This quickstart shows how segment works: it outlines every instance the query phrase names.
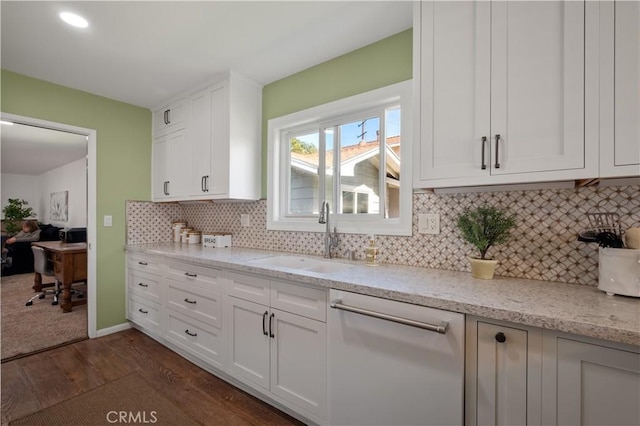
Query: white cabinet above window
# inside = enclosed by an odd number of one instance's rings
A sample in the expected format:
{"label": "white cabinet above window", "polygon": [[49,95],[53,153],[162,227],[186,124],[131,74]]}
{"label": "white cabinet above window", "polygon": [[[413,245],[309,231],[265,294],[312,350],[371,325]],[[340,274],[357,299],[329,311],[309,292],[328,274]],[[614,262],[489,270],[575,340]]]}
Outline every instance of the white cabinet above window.
{"label": "white cabinet above window", "polygon": [[597,176],[598,113],[597,46],[597,6],[589,2],[559,1],[529,2],[444,1],[420,3],[414,27],[416,56],[414,64],[416,75],[420,75],[420,114],[414,183],[415,187],[452,187],[574,179]]}
{"label": "white cabinet above window", "polygon": [[179,201],[221,199],[259,199],[261,195],[261,86],[234,72],[230,72],[211,83],[192,90],[178,97],[179,101],[166,103],[166,107],[158,108],[154,114],[154,129],[152,193],[154,201]]}

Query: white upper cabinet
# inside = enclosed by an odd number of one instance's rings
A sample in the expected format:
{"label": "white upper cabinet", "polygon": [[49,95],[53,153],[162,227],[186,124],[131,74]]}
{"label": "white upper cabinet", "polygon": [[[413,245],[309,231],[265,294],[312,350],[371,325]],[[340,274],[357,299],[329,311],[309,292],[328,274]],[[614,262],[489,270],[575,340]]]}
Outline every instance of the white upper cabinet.
{"label": "white upper cabinet", "polygon": [[163,200],[172,201],[184,196],[187,192],[190,177],[188,163],[191,159],[191,147],[186,139],[184,130],[177,130],[177,131],[156,137],[154,140],[152,158],[153,156],[152,167],[152,196],[155,201]]}
{"label": "white upper cabinet", "polygon": [[635,1],[616,1],[614,2],[601,2],[600,9],[601,35],[601,104],[600,175],[603,177],[640,176],[640,3]]}
{"label": "white upper cabinet", "polygon": [[259,199],[261,195],[261,136],[260,132],[261,108],[261,86],[235,73],[231,72],[226,79],[190,96],[191,116],[188,125],[188,136],[193,143],[193,176],[189,194],[191,199],[217,199],[222,198],[245,199]]}
{"label": "white upper cabinet", "polygon": [[420,74],[420,133],[414,183],[416,187],[443,187],[514,183],[597,177],[597,60],[592,72],[588,67],[597,57],[592,51],[597,45],[597,24],[595,36],[590,24],[598,17],[593,5],[573,1],[517,2],[442,2],[421,2],[414,28],[417,62],[415,72]]}
{"label": "white upper cabinet", "polygon": [[[154,142],[153,201],[180,201],[218,199],[259,199],[261,195],[261,86],[233,72],[229,72],[214,83],[180,97],[180,101],[167,105],[180,105],[176,112],[176,107],[159,108],[154,115]],[[166,139],[179,132],[182,138],[178,145]],[[169,116],[170,124],[165,126],[165,115]]]}

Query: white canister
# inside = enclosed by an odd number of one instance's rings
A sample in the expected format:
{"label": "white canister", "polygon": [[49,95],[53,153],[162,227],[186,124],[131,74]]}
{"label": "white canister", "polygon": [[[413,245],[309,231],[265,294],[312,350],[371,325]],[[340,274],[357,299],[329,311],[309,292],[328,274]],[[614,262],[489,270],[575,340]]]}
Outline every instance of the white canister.
{"label": "white canister", "polygon": [[198,231],[189,231],[187,235],[188,244],[200,244],[201,238],[201,233]]}
{"label": "white canister", "polygon": [[181,242],[181,233],[182,229],[186,227],[187,223],[182,221],[172,222],[172,226],[173,240],[175,242]]}
{"label": "white canister", "polygon": [[180,242],[184,244],[188,243],[188,233],[194,230],[192,229],[194,228],[182,228],[180,235]]}

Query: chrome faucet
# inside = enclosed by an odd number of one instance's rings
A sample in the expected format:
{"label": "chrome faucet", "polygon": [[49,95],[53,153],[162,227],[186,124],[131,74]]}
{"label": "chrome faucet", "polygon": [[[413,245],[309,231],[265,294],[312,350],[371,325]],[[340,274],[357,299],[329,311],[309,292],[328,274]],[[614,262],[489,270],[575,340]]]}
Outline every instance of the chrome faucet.
{"label": "chrome faucet", "polygon": [[319,219],[319,223],[326,224],[326,227],[324,239],[324,258],[331,258],[331,249],[337,247],[339,240],[335,225],[333,230],[333,234],[331,233],[330,224],[330,208],[329,203],[325,200],[322,204],[320,211]]}

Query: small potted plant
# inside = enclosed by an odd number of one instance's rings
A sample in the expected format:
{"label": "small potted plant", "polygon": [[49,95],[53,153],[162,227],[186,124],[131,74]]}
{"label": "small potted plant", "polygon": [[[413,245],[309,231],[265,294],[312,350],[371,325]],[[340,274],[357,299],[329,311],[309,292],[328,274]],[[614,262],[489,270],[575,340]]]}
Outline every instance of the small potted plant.
{"label": "small potted plant", "polygon": [[4,226],[7,233],[10,237],[16,234],[21,230],[21,223],[24,219],[36,216],[32,208],[27,206],[28,202],[22,199],[8,199],[8,204],[3,208],[4,220]]}
{"label": "small potted plant", "polygon": [[494,207],[479,207],[474,209],[467,209],[458,217],[457,225],[462,234],[463,238],[477,249],[479,253],[480,257],[470,257],[471,268],[473,277],[483,279],[492,279],[498,261],[487,257],[487,253],[492,246],[504,243],[510,238],[510,231],[515,225],[515,217],[507,214],[506,212]]}

